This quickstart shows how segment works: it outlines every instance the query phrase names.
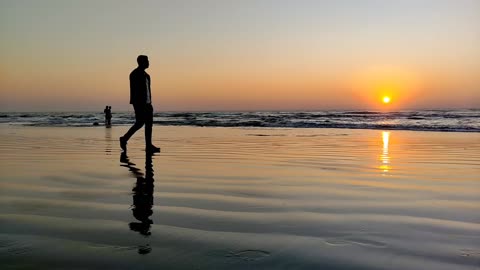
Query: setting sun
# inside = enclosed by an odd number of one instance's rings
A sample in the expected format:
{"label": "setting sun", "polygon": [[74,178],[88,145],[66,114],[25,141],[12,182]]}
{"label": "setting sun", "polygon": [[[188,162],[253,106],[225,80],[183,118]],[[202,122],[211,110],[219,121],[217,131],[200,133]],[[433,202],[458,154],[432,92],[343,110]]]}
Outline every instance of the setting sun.
{"label": "setting sun", "polygon": [[391,99],[389,96],[384,96],[382,100],[383,102],[383,103],[387,104],[390,103]]}

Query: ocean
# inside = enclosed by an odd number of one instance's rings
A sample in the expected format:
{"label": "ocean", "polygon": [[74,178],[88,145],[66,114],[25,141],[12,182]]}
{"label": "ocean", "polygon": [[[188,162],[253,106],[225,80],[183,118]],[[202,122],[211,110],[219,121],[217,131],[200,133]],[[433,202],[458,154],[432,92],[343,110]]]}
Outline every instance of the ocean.
{"label": "ocean", "polygon": [[[480,109],[471,109],[467,110],[425,110],[388,112],[366,111],[329,111],[251,112],[158,112],[154,114],[154,125],[179,126],[216,127],[256,127],[279,128],[337,128],[360,129],[403,130],[471,132],[480,132]],[[104,112],[2,112],[0,116],[0,123],[12,125],[37,126],[57,126],[78,127],[93,126],[96,122],[102,127],[104,120]],[[134,112],[117,112],[113,111],[112,125],[131,125],[134,121]]]}

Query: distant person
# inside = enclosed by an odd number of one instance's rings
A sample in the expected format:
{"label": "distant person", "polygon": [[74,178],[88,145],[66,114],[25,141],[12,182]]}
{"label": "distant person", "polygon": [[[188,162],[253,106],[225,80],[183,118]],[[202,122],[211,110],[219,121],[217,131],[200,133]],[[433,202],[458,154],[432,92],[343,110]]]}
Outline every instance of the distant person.
{"label": "distant person", "polygon": [[107,115],[106,114],[107,121],[107,125],[110,126],[111,126],[111,121],[112,117],[111,106],[108,106]]}
{"label": "distant person", "polygon": [[104,110],[105,121],[105,125],[108,125],[108,114],[109,106],[106,106]]}
{"label": "distant person", "polygon": [[160,152],[160,149],[152,144],[153,106],[152,108],[151,87],[151,82],[149,74],[144,71],[149,67],[149,61],[147,56],[143,55],[139,55],[137,58],[138,67],[131,72],[129,77],[130,81],[130,104],[132,104],[135,112],[135,124],[129,129],[125,135],[119,138],[120,146],[123,151],[127,151],[127,143],[131,136],[145,124],[145,142],[146,146],[145,150],[152,153],[156,152]]}

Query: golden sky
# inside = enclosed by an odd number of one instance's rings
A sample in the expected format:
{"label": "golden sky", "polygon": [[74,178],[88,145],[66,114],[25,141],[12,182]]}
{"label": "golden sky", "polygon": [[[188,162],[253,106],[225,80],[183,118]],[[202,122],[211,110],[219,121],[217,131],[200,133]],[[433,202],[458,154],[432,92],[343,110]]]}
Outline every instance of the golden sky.
{"label": "golden sky", "polygon": [[[136,56],[143,53],[149,56],[151,65],[147,72],[152,76],[152,92],[155,109],[163,111],[204,110],[303,110],[348,109],[387,110],[434,108],[480,108],[480,1],[464,0],[381,1],[376,0],[304,1],[227,1],[0,1],[0,111],[15,111],[102,110],[107,103],[117,110],[129,110],[128,74],[136,67]],[[381,102],[384,95],[391,96],[391,103],[386,105]]]}

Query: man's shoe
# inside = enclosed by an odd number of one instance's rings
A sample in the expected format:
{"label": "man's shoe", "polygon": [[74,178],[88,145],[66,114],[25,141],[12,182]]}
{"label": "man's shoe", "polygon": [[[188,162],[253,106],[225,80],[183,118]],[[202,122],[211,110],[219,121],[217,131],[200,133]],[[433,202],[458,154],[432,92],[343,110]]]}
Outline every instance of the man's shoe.
{"label": "man's shoe", "polygon": [[156,153],[160,152],[160,148],[153,145],[149,145],[151,146],[146,147],[146,151],[150,153]]}
{"label": "man's shoe", "polygon": [[122,150],[126,152],[127,150],[127,141],[122,137],[119,138],[120,144],[120,146]]}

